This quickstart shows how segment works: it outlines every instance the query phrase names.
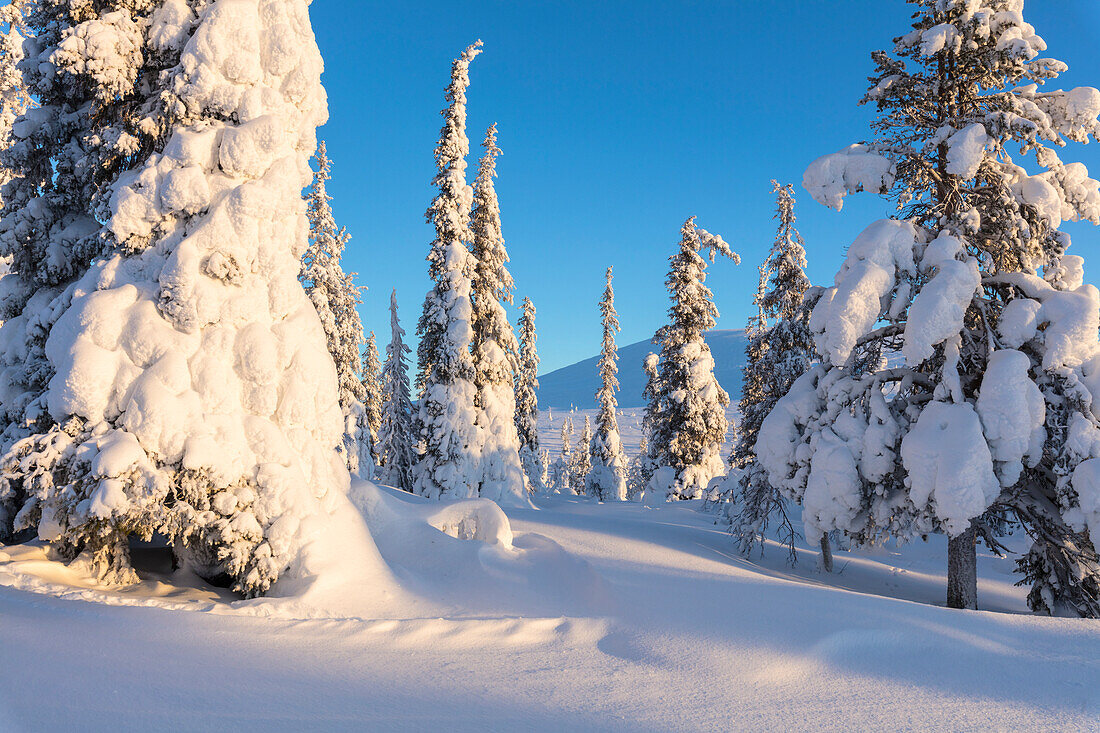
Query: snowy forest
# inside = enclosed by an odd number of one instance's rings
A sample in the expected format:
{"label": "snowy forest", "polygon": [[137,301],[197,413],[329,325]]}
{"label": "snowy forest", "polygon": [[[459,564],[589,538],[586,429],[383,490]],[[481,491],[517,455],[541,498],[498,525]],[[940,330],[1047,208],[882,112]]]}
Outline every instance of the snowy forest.
{"label": "snowy forest", "polygon": [[[1100,365],[1100,258],[1072,242],[1066,225],[1100,225],[1100,186],[1082,161],[1084,145],[1100,142],[1100,90],[1057,87],[1070,66],[1054,57],[1021,0],[901,0],[909,25],[872,29],[881,46],[862,49],[868,81],[859,105],[870,127],[837,129],[854,144],[802,160],[802,180],[770,180],[771,205],[752,214],[775,234],[750,246],[740,227],[685,209],[659,231],[664,249],[637,248],[663,270],[664,314],[639,360],[620,357],[632,263],[609,259],[593,272],[603,289],[577,294],[569,321],[599,327],[583,376],[594,408],[541,403],[539,329],[548,327],[509,252],[552,274],[561,253],[525,250],[511,238],[505,150],[529,140],[503,123],[468,130],[468,115],[480,105],[478,64],[495,53],[492,40],[442,50],[431,79],[443,125],[414,162],[431,194],[401,218],[430,227],[430,239],[391,252],[427,274],[426,294],[353,270],[350,253],[391,246],[345,224],[334,177],[357,152],[325,136],[334,95],[316,35],[322,5],[305,0],[11,0],[0,9],[0,661],[0,730],[566,730],[1100,730]],[[736,269],[752,276],[736,348],[720,345],[714,274]],[[877,200],[882,217],[856,221],[855,240],[806,242],[797,214],[816,206],[850,219],[868,211],[845,202]],[[640,405],[619,388],[625,369],[645,375]],[[389,315],[370,323],[362,306],[368,284]],[[364,70],[383,75],[389,61],[362,48]],[[831,278],[812,282],[811,251]],[[736,361],[740,384],[718,379]]]}

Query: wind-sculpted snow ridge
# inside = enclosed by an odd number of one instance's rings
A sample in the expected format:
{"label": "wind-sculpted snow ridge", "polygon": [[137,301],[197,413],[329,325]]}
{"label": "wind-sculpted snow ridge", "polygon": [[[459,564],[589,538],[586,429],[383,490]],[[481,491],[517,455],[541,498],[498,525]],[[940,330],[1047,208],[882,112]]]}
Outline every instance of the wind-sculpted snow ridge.
{"label": "wind-sculpted snow ridge", "polygon": [[497,504],[483,498],[440,503],[363,481],[354,482],[349,498],[339,497],[331,514],[305,520],[301,567],[281,579],[264,598],[241,601],[230,591],[209,586],[187,569],[171,571],[162,553],[163,568],[142,571],[142,582],[126,587],[111,586],[98,582],[87,564],[79,561],[66,565],[50,559],[47,546],[38,543],[0,548],[0,585],[64,599],[95,602],[109,605],[158,607],[166,610],[303,619],[399,620],[444,617],[450,619],[524,616],[534,621],[576,616],[603,616],[608,610],[604,582],[587,563],[563,551],[555,542],[535,534],[514,534],[507,517]]}

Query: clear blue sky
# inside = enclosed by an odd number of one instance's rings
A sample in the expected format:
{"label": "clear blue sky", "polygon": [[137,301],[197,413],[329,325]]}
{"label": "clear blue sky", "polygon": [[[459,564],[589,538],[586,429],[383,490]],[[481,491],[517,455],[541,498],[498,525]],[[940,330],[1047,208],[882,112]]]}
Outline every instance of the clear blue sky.
{"label": "clear blue sky", "polygon": [[[432,196],[433,155],[451,60],[478,37],[486,47],[472,65],[468,108],[472,174],[485,128],[496,121],[502,150],[498,183],[503,227],[519,297],[530,296],[536,305],[544,373],[596,353],[601,339],[597,303],[606,266],[614,265],[621,345],[650,337],[665,317],[664,274],[685,217],[697,214],[700,226],[724,236],[743,257],[742,266],[717,261],[708,279],[721,313],[719,328],[743,328],[756,282],[756,267],[774,238],[772,178],[797,184],[799,227],[807,243],[810,278],[829,285],[848,244],[872,219],[890,214],[890,204],[867,194],[850,198],[839,215],[814,202],[800,187],[802,171],[812,159],[867,137],[870,109],[857,106],[872,67],[868,54],[908,30],[909,7],[901,0],[796,0],[789,2],[584,1],[579,2],[315,0],[310,13],[325,61],[331,120],[321,131],[335,165],[330,189],[337,218],[353,235],[345,263],[368,288],[362,309],[365,326],[387,343],[389,292],[397,287],[402,320],[411,338],[428,283],[424,258],[433,233],[422,217]],[[1058,86],[1100,86],[1099,0],[1028,0],[1025,15],[1049,44],[1048,54],[1070,65]],[[1100,232],[1088,224],[1068,226],[1078,254],[1096,255]],[[1071,145],[1064,155],[1100,174],[1100,145]],[[1086,276],[1100,284],[1099,257]]]}

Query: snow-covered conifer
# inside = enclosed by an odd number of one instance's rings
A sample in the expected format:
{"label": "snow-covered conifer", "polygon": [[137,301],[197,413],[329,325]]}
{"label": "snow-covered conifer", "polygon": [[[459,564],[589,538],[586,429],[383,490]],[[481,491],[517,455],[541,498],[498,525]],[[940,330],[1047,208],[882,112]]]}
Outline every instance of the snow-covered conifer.
{"label": "snow-covered conifer", "polygon": [[317,312],[325,331],[328,349],[337,368],[340,402],[345,418],[343,449],[346,466],[354,472],[359,472],[361,455],[370,458],[370,439],[365,428],[364,401],[367,395],[360,377],[360,347],[364,341],[362,323],[357,308],[361,301],[360,290],[354,283],[354,273],[345,273],[340,261],[350,237],[345,228],[336,225],[327,191],[327,181],[331,180],[331,163],[325,142],[320,140],[315,156],[316,166],[312,182],[305,194],[310,229],[308,246],[303,256],[299,278]]}
{"label": "snow-covered conifer", "polygon": [[538,420],[539,414],[537,398],[539,357],[536,346],[537,337],[535,324],[536,310],[529,297],[523,299],[519,323],[519,352],[515,370],[515,395],[516,407],[515,420],[520,447],[519,452],[521,462],[533,491],[542,491],[546,486],[545,479],[546,469],[542,460],[538,435]]}
{"label": "snow-covered conifer", "polygon": [[795,226],[793,186],[772,181],[777,200],[776,218],[779,223],[774,243],[760,270],[760,282],[754,302],[758,312],[750,319],[747,329],[746,364],[743,371],[743,389],[740,404],[741,421],[730,465],[741,470],[732,473],[727,481],[733,490],[732,527],[739,540],[741,551],[747,554],[762,538],[772,516],[779,521],[781,535],[793,560],[795,532],[787,514],[785,497],[768,482],[766,472],[756,466],[754,448],[762,421],[797,378],[807,370],[814,359],[813,338],[807,324],[810,311],[804,302],[811,284],[803,272],[806,265],[804,244]]}
{"label": "snow-covered conifer", "polygon": [[626,499],[626,474],[627,464],[616,417],[617,404],[616,393],[619,387],[617,361],[618,357],[615,336],[620,328],[614,305],[614,294],[612,286],[612,268],[608,267],[606,274],[606,286],[600,305],[603,329],[603,337],[601,355],[598,363],[601,385],[595,394],[599,408],[596,420],[596,430],[590,445],[592,467],[586,478],[586,493],[602,501]]}
{"label": "snow-covered conifer", "polygon": [[627,501],[637,501],[642,497],[653,472],[653,462],[649,455],[647,432],[643,430],[638,451],[630,460],[627,471]]}
{"label": "snow-covered conifer", "polygon": [[585,491],[585,483],[592,467],[590,450],[592,443],[591,419],[586,415],[584,421],[584,428],[579,441],[572,453],[570,467],[570,487],[574,493],[583,495]]}
{"label": "snow-covered conifer", "polygon": [[544,490],[551,486],[550,471],[551,464],[549,450],[540,448],[538,456],[538,469],[539,471],[535,485],[539,487],[539,490]]}
{"label": "snow-covered conifer", "polygon": [[[0,225],[0,258],[12,274],[0,284],[0,321],[5,322],[0,368],[0,450],[9,448],[15,440],[48,431],[53,423],[45,403],[46,389],[55,369],[45,355],[45,342],[51,326],[66,303],[65,287],[83,274],[92,260],[108,248],[96,217],[109,209],[110,182],[125,158],[150,150],[158,131],[139,129],[122,118],[152,110],[139,99],[116,99],[114,89],[162,70],[175,62],[142,56],[140,31],[126,12],[76,19],[70,2],[42,3],[16,2],[4,6],[2,21],[10,25],[0,45],[2,75],[0,173],[5,183],[1,195],[4,205]],[[26,498],[22,481],[0,491],[0,538],[11,532],[14,513]],[[118,42],[101,56],[97,72],[88,70],[97,55],[82,41],[90,30],[102,30],[104,40],[114,37]],[[23,60],[25,35],[30,58]]]}
{"label": "snow-covered conifer", "polygon": [[336,371],[316,312],[296,279],[309,232],[301,191],[310,181],[309,157],[316,147],[316,127],[326,119],[320,55],[309,25],[307,1],[207,3],[198,15],[184,0],[158,3],[38,2],[26,14],[31,59],[20,67],[41,106],[22,115],[13,128],[18,141],[2,154],[14,177],[5,188],[0,233],[0,254],[13,255],[13,276],[3,277],[1,353],[20,357],[5,362],[1,388],[7,429],[0,500],[23,494],[15,528],[31,528],[66,554],[85,553],[103,580],[129,580],[128,538],[165,534],[185,564],[207,578],[226,577],[245,595],[261,594],[298,559],[328,499],[345,493],[349,475],[338,454],[343,429]]}
{"label": "snow-covered conifer", "polygon": [[773,484],[802,502],[808,539],[839,529],[858,543],[942,531],[949,536],[948,605],[976,607],[975,537],[997,547],[996,533],[1007,517],[1019,520],[1035,540],[1021,567],[1032,586],[1031,607],[1046,612],[1099,616],[1097,555],[1088,534],[1100,531],[1100,485],[1093,466],[1100,466],[1100,424],[1093,411],[1100,357],[1097,330],[1100,290],[1083,283],[1083,260],[1066,253],[1070,238],[1057,228],[1066,220],[1100,221],[1100,189],[1081,163],[1062,163],[1056,148],[1100,135],[1100,90],[1046,90],[1041,87],[1067,68],[1061,62],[1040,56],[1047,46],[1023,18],[1021,0],[917,1],[912,30],[896,40],[893,50],[873,53],[877,70],[864,102],[876,105],[875,140],[814,161],[803,180],[813,198],[839,209],[845,194],[865,189],[889,194],[898,201],[900,217],[871,223],[850,247],[834,286],[824,292],[809,321],[822,362],[800,377],[763,422],[755,449]]}
{"label": "snow-covered conifer", "polygon": [[[9,29],[0,36],[0,149],[6,149],[13,144],[12,129],[15,121],[34,105],[34,101],[29,92],[26,80],[18,67],[24,56],[23,47],[25,27],[23,17],[28,7],[28,0],[13,0],[6,5],[0,8],[0,25],[6,25]],[[0,186],[7,182],[14,172],[0,165]]]}
{"label": "snow-covered conifer", "polygon": [[766,261],[758,267],[759,278],[757,290],[753,298],[753,305],[756,310],[749,318],[746,327],[745,365],[742,369],[742,393],[739,403],[741,417],[737,434],[728,462],[731,468],[740,469],[752,462],[752,447],[759,429],[759,424],[768,411],[754,409],[768,401],[768,375],[766,371],[766,359],[769,349],[769,323],[762,304],[767,291],[769,273]]}
{"label": "snow-covered conifer", "polygon": [[412,487],[411,473],[414,462],[413,429],[413,411],[409,389],[407,355],[411,350],[404,344],[405,331],[399,324],[396,290],[391,292],[391,340],[386,349],[386,359],[382,369],[381,388],[381,403],[382,407],[377,434],[376,450],[379,467],[378,479],[381,483],[410,491]]}
{"label": "snow-covered conifer", "polygon": [[421,451],[414,470],[414,491],[432,498],[464,498],[477,496],[481,438],[476,423],[476,374],[470,349],[473,339],[473,314],[471,300],[471,282],[474,266],[467,244],[474,239],[469,227],[472,193],[464,178],[469,144],[465,131],[465,91],[469,84],[468,67],[481,48],[480,40],[470,46],[453,62],[450,82],[446,94],[448,105],[442,112],[444,123],[435,152],[437,173],[432,182],[439,191],[425,215],[434,225],[436,234],[428,254],[429,276],[435,283],[426,296],[418,327],[418,383],[421,393],[416,421],[416,439]]}
{"label": "snow-covered conifer", "polygon": [[363,435],[363,442],[368,444],[370,454],[373,460],[377,461],[377,447],[378,433],[381,423],[382,406],[381,363],[373,329],[367,336],[365,348],[362,355],[361,377],[364,394],[363,402],[365,426],[369,433]]}
{"label": "snow-covered conifer", "polygon": [[496,159],[501,152],[496,143],[496,124],[488,128],[483,144],[484,152],[473,188],[472,222],[474,269],[472,285],[474,339],[472,350],[477,390],[478,424],[482,441],[478,473],[480,496],[502,503],[521,505],[528,503],[526,479],[519,456],[520,443],[515,422],[516,414],[514,374],[518,345],[503,305],[512,302],[513,279],[507,269],[508,258],[502,233],[498,199],[495,191]]}
{"label": "snow-covered conifer", "polygon": [[573,432],[573,424],[571,419],[567,417],[562,420],[561,435],[561,449],[558,457],[550,466],[550,486],[558,493],[572,493],[572,467],[574,462],[571,441],[571,436]]}
{"label": "snow-covered conifer", "polygon": [[647,391],[646,421],[650,455],[661,473],[669,480],[646,491],[665,494],[668,499],[699,498],[712,479],[726,472],[720,453],[729,426],[725,411],[730,399],[715,379],[713,358],[703,334],[715,326],[718,313],[705,282],[707,263],[699,251],[707,250],[711,261],[719,253],[739,264],[740,258],[722,238],[696,227],[693,216],[682,225],[679,251],[669,259],[670,269],[666,282],[671,301],[668,324],[659,329],[653,341],[661,346],[658,361],[646,367],[651,376]]}

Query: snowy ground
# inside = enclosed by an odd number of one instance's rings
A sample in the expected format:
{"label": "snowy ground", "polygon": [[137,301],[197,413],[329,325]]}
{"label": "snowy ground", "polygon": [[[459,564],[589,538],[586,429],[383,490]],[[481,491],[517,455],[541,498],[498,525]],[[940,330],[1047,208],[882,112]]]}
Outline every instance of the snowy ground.
{"label": "snowy ground", "polygon": [[[402,516],[417,512],[439,525],[440,506],[383,491],[386,512],[372,512],[369,521],[384,559],[410,592],[371,617],[310,618],[318,614],[280,599],[229,603],[224,593],[150,565],[139,588],[110,592],[80,580],[78,571],[42,561],[40,548],[0,548],[0,725],[6,731],[86,730],[524,730],[1100,730],[1100,623],[1028,616],[1008,560],[981,556],[980,612],[953,611],[937,606],[944,594],[944,543],[940,538],[896,552],[837,553],[837,574],[821,576],[808,549],[792,570],[777,547],[751,562],[734,555],[728,538],[694,502],[649,509],[633,504],[599,505],[582,498],[542,497],[539,510],[510,510],[511,548],[500,525],[479,540],[459,540],[430,528],[418,535]],[[348,587],[348,598],[370,598],[373,587]]]}

